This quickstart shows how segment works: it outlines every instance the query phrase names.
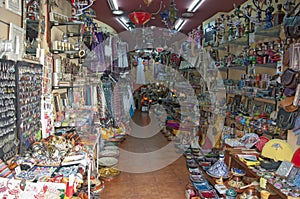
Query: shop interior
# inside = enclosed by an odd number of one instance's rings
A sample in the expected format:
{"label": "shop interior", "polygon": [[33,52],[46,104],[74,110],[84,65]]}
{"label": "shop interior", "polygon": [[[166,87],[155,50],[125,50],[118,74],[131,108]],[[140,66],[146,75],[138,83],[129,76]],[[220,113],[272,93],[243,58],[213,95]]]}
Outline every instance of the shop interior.
{"label": "shop interior", "polygon": [[300,32],[300,0],[228,0],[224,1],[202,0],[139,0],[134,1],[114,0],[30,0],[18,1],[0,0],[0,149],[0,198],[7,199],[27,198],[56,199],[130,199],[134,198],[161,199],[300,199],[300,80]]}

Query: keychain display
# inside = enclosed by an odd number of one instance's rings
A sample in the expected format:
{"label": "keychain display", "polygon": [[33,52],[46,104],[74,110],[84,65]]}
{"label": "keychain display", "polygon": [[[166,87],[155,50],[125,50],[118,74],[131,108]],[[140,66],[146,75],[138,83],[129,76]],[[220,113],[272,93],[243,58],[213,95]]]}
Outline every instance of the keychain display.
{"label": "keychain display", "polygon": [[5,161],[13,157],[16,153],[16,147],[15,143],[16,137],[16,126],[15,122],[16,120],[15,109],[16,111],[15,104],[15,62],[2,60],[0,62],[0,93],[1,91],[0,100],[0,138],[1,136],[0,143],[0,158]]}
{"label": "keychain display", "polygon": [[28,63],[26,62],[17,62],[17,83],[16,87],[17,95],[17,110],[17,120],[18,136],[20,140],[20,153],[27,149],[32,143],[41,139],[41,107],[42,85],[42,65]]}

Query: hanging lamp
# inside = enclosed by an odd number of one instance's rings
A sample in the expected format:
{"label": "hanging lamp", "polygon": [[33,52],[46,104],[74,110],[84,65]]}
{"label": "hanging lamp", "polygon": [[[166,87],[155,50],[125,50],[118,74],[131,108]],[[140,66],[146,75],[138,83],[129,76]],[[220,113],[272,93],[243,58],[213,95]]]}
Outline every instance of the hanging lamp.
{"label": "hanging lamp", "polygon": [[151,18],[151,13],[142,11],[135,11],[129,14],[129,18],[131,22],[137,25],[143,25],[147,23]]}

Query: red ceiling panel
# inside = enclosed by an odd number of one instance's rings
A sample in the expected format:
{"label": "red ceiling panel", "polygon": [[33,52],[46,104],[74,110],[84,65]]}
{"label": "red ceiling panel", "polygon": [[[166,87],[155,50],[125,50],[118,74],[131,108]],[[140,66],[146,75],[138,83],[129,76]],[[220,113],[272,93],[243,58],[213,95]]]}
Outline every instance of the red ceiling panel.
{"label": "red ceiling panel", "polygon": [[[205,0],[204,4],[195,12],[193,17],[189,18],[186,23],[182,28],[181,32],[186,33],[190,32],[194,28],[198,26],[204,21],[212,16],[218,12],[227,12],[233,9],[233,4],[239,5],[245,2],[247,0]],[[119,9],[123,10],[124,12],[123,16],[128,17],[129,13],[133,11],[144,11],[152,13],[153,17],[145,26],[149,27],[153,26],[165,28],[166,26],[162,23],[160,15],[161,12],[169,9],[170,0],[162,0],[162,7],[161,4],[161,0],[153,0],[152,2],[148,7],[144,2],[144,0],[116,0],[119,6]],[[107,0],[96,0],[94,3],[93,8],[96,12],[97,16],[97,19],[109,25],[114,28],[117,32],[121,32],[125,30],[117,21],[116,18],[117,16],[113,15],[108,4]],[[175,0],[176,7],[178,10],[178,17],[181,17],[182,13],[185,13],[190,4],[194,1],[192,0]]]}

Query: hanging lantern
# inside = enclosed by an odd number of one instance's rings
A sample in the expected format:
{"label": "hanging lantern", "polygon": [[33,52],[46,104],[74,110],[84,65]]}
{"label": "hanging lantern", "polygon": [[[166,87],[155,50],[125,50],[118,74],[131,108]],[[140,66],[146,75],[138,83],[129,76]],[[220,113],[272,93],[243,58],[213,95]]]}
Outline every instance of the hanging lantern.
{"label": "hanging lantern", "polygon": [[174,0],[172,0],[170,5],[169,12],[169,18],[172,25],[174,25],[176,20],[177,20],[177,14],[176,3],[175,5]]}
{"label": "hanging lantern", "polygon": [[144,2],[148,7],[152,2],[153,0],[144,0]]}
{"label": "hanging lantern", "polygon": [[143,11],[139,12],[133,12],[129,14],[130,21],[135,24],[138,25],[143,25],[147,23],[151,18],[151,14],[147,12],[142,12]]}

